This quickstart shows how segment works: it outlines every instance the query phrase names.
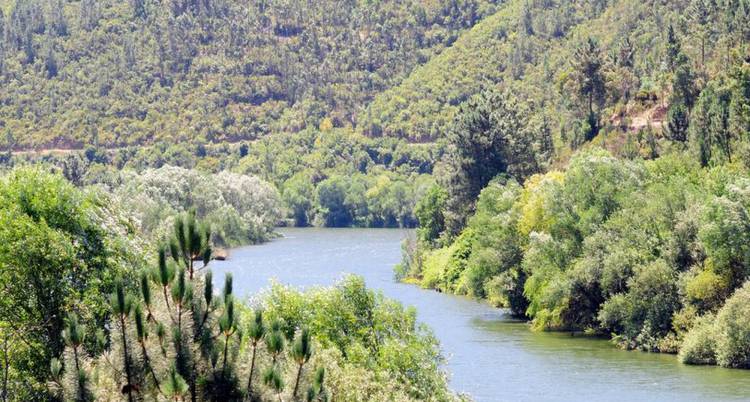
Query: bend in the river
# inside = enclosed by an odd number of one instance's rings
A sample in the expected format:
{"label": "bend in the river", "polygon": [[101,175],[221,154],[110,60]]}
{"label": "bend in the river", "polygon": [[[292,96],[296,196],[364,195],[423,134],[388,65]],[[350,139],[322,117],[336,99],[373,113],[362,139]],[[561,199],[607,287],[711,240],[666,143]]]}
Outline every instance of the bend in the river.
{"label": "bend in the river", "polygon": [[362,275],[370,287],[382,291],[385,295],[417,308],[419,319],[430,326],[440,341],[443,351],[447,357],[452,386],[456,391],[468,393],[478,401],[750,401],[750,371],[681,365],[674,356],[618,350],[605,340],[587,339],[559,333],[536,333],[529,330],[527,324],[511,319],[503,311],[469,299],[439,293],[395,282],[391,268],[402,258],[400,244],[408,231],[383,229],[311,229],[280,229],[284,237],[263,245],[244,247],[232,250],[228,261],[212,263],[219,280],[228,270],[234,274],[236,292],[246,297],[268,286],[272,278],[292,286],[330,285],[347,273]]}

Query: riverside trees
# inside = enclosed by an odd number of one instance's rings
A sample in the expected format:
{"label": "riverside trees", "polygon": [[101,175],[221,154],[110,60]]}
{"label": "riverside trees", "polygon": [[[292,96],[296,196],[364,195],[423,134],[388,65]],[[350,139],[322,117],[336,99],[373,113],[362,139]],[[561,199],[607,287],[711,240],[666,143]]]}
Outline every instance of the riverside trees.
{"label": "riverside trees", "polygon": [[215,401],[267,400],[326,401],[334,394],[344,400],[363,400],[383,397],[394,400],[453,400],[444,375],[439,368],[442,361],[434,338],[417,323],[413,312],[366,289],[361,279],[352,277],[331,289],[318,289],[304,293],[275,285],[250,308],[235,298],[233,276],[226,274],[221,292],[214,291],[213,275],[208,268],[211,254],[210,233],[191,213],[181,215],[175,222],[171,236],[159,250],[156,266],[138,272],[134,280],[115,279],[109,305],[109,323],[95,331],[96,323],[80,321],[74,313],[69,315],[63,328],[64,353],[50,364],[50,388],[55,396],[65,400],[86,401],[114,399],[128,400]]}
{"label": "riverside trees", "polygon": [[[121,280],[116,281],[110,303],[111,323],[109,342],[101,329],[96,338],[102,349],[98,356],[89,359],[82,349],[83,326],[73,314],[68,317],[63,333],[66,345],[62,366],[56,359],[52,363],[52,380],[62,399],[80,401],[111,398],[119,393],[130,401],[143,399],[168,400],[218,401],[271,399],[291,390],[290,394],[296,401],[301,386],[306,387],[309,401],[326,400],[328,393],[324,383],[324,368],[311,377],[306,369],[313,351],[313,343],[309,329],[300,328],[291,335],[289,353],[278,321],[268,323],[261,310],[256,310],[248,328],[243,318],[247,313],[234,295],[232,276],[227,274],[220,296],[214,293],[212,271],[206,271],[211,255],[210,232],[196,220],[194,214],[186,214],[176,219],[171,239],[159,252],[158,264],[154,269],[141,272],[138,283],[131,289]],[[271,359],[257,359],[258,346],[261,342],[268,347]],[[248,338],[252,344],[252,358],[245,351]],[[294,376],[286,376],[286,365],[293,365]],[[256,359],[267,368],[256,371]],[[245,371],[246,360],[250,360],[249,369]]]}
{"label": "riverside trees", "polygon": [[479,196],[476,213],[468,220],[468,225],[454,241],[437,249],[433,243],[422,242],[407,260],[409,267],[401,271],[419,279],[424,286],[486,299],[511,309],[514,314],[529,318],[536,329],[582,331],[610,334],[622,347],[681,354],[684,362],[748,368],[745,339],[750,328],[743,316],[750,271],[747,245],[750,241],[748,187],[745,168],[735,165],[701,168],[699,163],[677,155],[665,156],[650,162],[621,160],[602,150],[579,152],[564,170],[533,176],[522,185],[501,177],[491,182]]}

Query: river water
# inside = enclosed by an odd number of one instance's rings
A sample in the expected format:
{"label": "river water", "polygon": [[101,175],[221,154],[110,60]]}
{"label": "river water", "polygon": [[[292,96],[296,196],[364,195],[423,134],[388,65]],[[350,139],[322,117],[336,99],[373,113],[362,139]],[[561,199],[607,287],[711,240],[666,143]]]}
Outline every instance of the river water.
{"label": "river water", "polygon": [[466,298],[443,294],[393,281],[392,267],[401,259],[400,243],[408,231],[389,229],[285,229],[278,230],[284,237],[262,245],[242,247],[231,251],[229,260],[212,263],[217,285],[222,283],[225,272],[233,272],[235,290],[240,296],[249,297],[268,286],[272,279],[294,286],[331,285],[347,273],[363,276],[368,286],[417,309],[419,319],[432,328],[446,357],[451,386],[455,391],[468,394],[478,401],[750,401],[750,371],[681,365],[675,356],[618,350],[605,340],[572,337],[568,334],[531,332],[526,323],[513,320],[504,311]]}

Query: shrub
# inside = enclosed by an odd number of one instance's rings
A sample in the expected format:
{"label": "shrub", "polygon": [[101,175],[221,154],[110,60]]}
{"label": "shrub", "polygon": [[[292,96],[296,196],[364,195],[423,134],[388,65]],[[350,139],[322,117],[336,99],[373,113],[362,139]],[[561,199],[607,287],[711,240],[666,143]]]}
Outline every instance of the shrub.
{"label": "shrub", "polygon": [[750,368],[750,282],[746,282],[744,286],[735,292],[733,296],[729,298],[716,317],[715,330],[717,341],[716,359],[718,364],[725,367],[744,368]]}
{"label": "shrub", "polygon": [[716,364],[716,336],[713,321],[715,317],[711,313],[698,319],[691,330],[686,335],[678,355],[680,361],[687,364],[708,365]]}

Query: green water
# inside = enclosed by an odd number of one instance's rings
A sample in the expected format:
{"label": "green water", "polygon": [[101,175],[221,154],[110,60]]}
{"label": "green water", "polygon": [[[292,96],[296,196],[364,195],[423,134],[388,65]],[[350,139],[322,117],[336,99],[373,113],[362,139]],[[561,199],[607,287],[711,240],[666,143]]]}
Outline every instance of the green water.
{"label": "green water", "polygon": [[281,229],[285,237],[263,245],[246,247],[232,250],[229,261],[216,263],[214,270],[219,278],[226,272],[233,271],[237,292],[249,296],[267,286],[271,278],[299,287],[333,283],[346,272],[363,276],[369,286],[380,290],[386,295],[417,308],[419,318],[433,329],[448,360],[445,368],[451,373],[451,386],[457,391],[467,393],[479,401],[750,401],[750,371],[681,365],[675,356],[618,350],[606,340],[576,337],[560,333],[538,333],[530,331],[527,324],[512,319],[503,311],[465,298],[447,295],[395,282],[392,278],[392,268],[400,259],[400,243],[407,232],[399,230],[355,229]]}

